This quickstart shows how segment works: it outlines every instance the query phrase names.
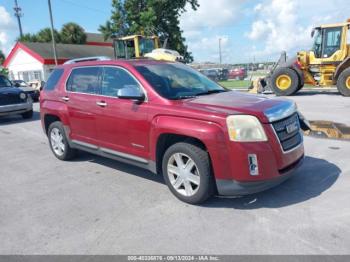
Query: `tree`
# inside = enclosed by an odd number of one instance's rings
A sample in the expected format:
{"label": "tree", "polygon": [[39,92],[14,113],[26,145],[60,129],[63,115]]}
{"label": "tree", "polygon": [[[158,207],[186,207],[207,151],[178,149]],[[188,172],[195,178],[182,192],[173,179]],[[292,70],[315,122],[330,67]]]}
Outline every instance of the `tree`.
{"label": "tree", "polygon": [[32,34],[29,33],[25,34],[21,37],[17,38],[17,41],[24,42],[38,42],[37,36],[36,34]]}
{"label": "tree", "polygon": [[5,55],[1,49],[0,51],[0,75],[4,75],[7,76],[8,74],[8,69],[3,67],[2,66],[3,63],[5,59]]}
{"label": "tree", "polygon": [[100,30],[105,36],[132,34],[158,35],[163,43],[167,38],[168,48],[179,51],[184,56],[186,61],[189,62],[193,61],[193,58],[187,50],[187,46],[185,44],[185,39],[182,35],[182,31],[179,26],[181,14],[186,11],[186,5],[188,4],[194,11],[199,7],[198,0],[123,0],[113,0],[112,7],[113,9],[111,19],[107,22],[105,26],[100,26]]}
{"label": "tree", "polygon": [[103,35],[105,40],[112,38],[116,36],[121,36],[126,35],[128,30],[126,22],[125,11],[123,4],[121,0],[112,0],[112,12],[110,20],[109,20],[104,24],[106,25],[100,25],[99,30]]}
{"label": "tree", "polygon": [[71,44],[85,44],[86,42],[87,37],[85,33],[85,30],[79,25],[75,23],[71,22],[63,25],[61,30],[60,33],[60,38],[62,43]]}
{"label": "tree", "polygon": [[2,65],[5,59],[5,55],[1,49],[0,51],[0,65]]}
{"label": "tree", "polygon": [[[43,43],[51,42],[52,39],[51,34],[51,29],[49,28],[43,28],[45,29],[41,29],[37,34],[37,42],[45,42]],[[54,30],[54,36],[56,43],[62,42],[59,40],[61,40],[59,32],[56,31],[58,30]]]}

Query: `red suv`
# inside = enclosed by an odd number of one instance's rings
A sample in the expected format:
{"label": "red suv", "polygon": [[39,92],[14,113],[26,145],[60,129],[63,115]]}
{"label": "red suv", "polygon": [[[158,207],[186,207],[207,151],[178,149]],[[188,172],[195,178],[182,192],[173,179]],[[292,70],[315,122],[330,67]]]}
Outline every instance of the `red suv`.
{"label": "red suv", "polygon": [[294,102],[240,93],[225,89],[184,64],[149,60],[105,60],[96,58],[87,60],[74,60],[56,68],[52,73],[42,92],[40,101],[42,125],[53,153],[58,159],[65,160],[73,159],[78,149],[139,166],[163,175],[166,183],[173,194],[183,201],[194,204],[201,203],[214,194],[228,196],[250,194],[268,189],[288,179],[302,162],[304,155],[303,139],[300,126],[303,124]]}

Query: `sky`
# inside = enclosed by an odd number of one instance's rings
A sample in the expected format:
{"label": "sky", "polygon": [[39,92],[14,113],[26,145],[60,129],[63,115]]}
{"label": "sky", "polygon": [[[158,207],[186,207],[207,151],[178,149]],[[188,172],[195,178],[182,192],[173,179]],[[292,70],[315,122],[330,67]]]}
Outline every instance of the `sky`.
{"label": "sky", "polygon": [[[311,45],[310,31],[313,27],[322,24],[340,22],[350,18],[350,6],[346,0],[216,0],[198,0],[200,5],[197,11],[193,11],[189,6],[186,12],[181,15],[180,24],[186,38],[186,43],[193,55],[196,62],[219,62],[219,38],[221,42],[223,63],[238,63],[275,61],[283,50],[292,55],[298,50],[308,50]],[[79,24],[88,32],[98,32],[99,25],[104,23],[110,17],[111,7],[111,0],[51,0],[54,18],[54,27],[59,30],[62,24],[73,21]],[[24,33],[34,33],[49,25],[48,5],[46,0],[17,0],[23,12],[22,25]],[[0,0],[0,48],[7,54],[13,46],[19,34],[17,22],[13,12],[14,0]]]}

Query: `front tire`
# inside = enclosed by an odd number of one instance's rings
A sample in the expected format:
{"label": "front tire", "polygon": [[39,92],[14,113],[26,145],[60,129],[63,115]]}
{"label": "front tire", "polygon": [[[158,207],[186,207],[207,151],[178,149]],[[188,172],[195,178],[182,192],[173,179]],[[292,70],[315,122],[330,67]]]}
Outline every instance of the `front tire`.
{"label": "front tire", "polygon": [[215,193],[215,185],[211,170],[210,160],[207,152],[198,146],[188,143],[180,142],[169,147],[165,152],[162,163],[162,170],[165,181],[171,192],[179,199],[190,204],[199,204],[205,201]]}
{"label": "front tire", "polygon": [[54,155],[59,159],[65,161],[73,159],[76,155],[76,150],[70,147],[62,123],[58,121],[52,123],[49,127],[48,132],[48,136],[50,147]]}
{"label": "front tire", "polygon": [[282,67],[276,69],[271,78],[271,83],[272,91],[278,96],[287,96],[292,95],[298,91],[299,90],[300,82],[298,75],[296,71],[290,68]]}
{"label": "front tire", "polygon": [[344,96],[349,97],[350,95],[350,68],[346,69],[345,69],[340,75],[337,82],[337,87],[339,92]]}

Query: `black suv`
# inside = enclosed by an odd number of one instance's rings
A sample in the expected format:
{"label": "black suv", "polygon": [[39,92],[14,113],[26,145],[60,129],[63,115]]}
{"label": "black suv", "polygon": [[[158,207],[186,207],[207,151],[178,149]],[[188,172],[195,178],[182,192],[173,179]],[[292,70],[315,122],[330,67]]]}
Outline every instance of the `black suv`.
{"label": "black suv", "polygon": [[23,90],[13,86],[11,82],[3,75],[0,75],[0,116],[19,114],[25,119],[32,118],[33,114],[32,98],[26,94]]}

